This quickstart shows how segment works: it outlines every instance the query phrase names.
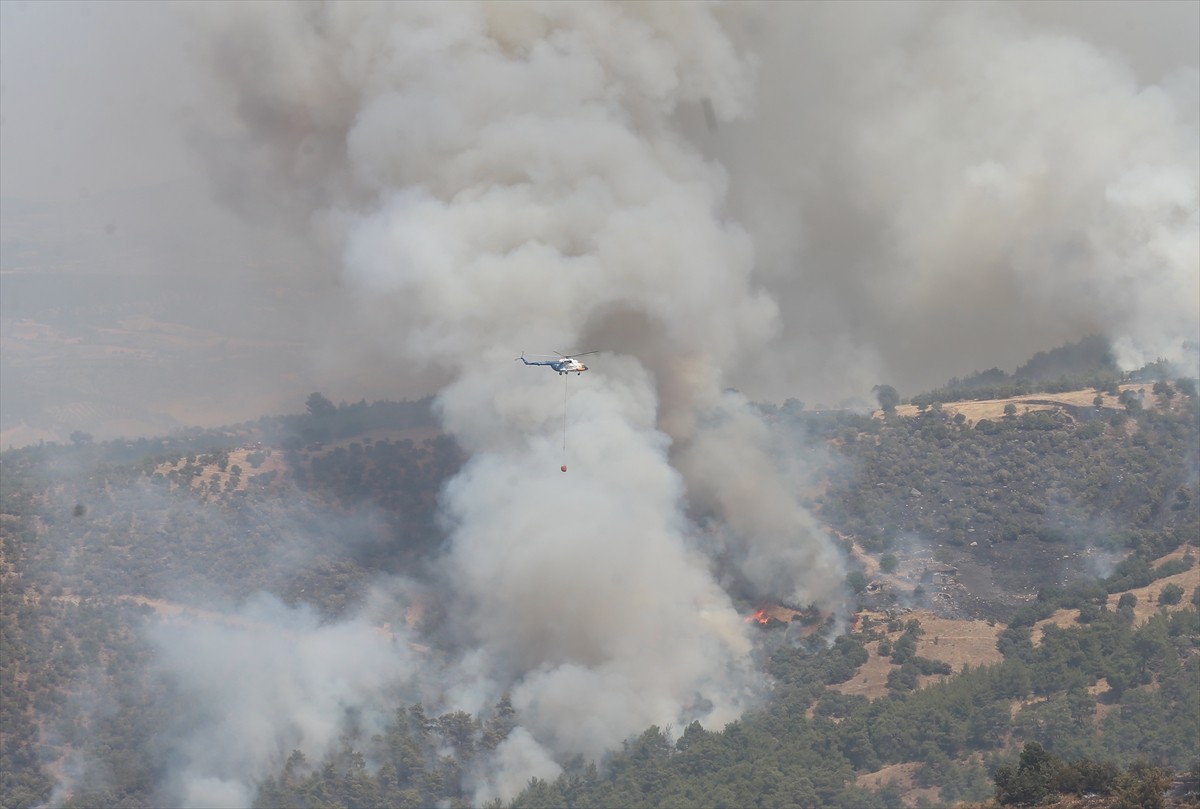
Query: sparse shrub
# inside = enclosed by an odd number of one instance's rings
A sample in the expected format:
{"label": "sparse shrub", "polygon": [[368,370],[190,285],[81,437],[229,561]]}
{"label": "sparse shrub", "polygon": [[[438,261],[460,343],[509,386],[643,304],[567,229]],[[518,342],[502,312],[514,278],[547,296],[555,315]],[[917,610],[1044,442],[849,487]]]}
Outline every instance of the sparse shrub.
{"label": "sparse shrub", "polygon": [[917,689],[920,670],[910,661],[890,671],[887,680],[887,688],[892,691],[911,691]]}
{"label": "sparse shrub", "polygon": [[1142,761],[1131,764],[1125,774],[1117,780],[1117,799],[1113,804],[1114,809],[1162,809],[1164,805],[1164,794],[1171,785],[1173,779],[1170,770]]}
{"label": "sparse shrub", "polygon": [[857,594],[863,592],[869,582],[865,574],[860,571],[851,571],[846,578],[846,583],[847,587]]}
{"label": "sparse shrub", "polygon": [[1061,793],[1108,795],[1112,793],[1121,774],[1120,767],[1109,761],[1098,761],[1088,758],[1080,758],[1063,767],[1059,772],[1053,788]]}
{"label": "sparse shrub", "polygon": [[951,664],[938,660],[918,656],[911,658],[911,663],[919,670],[922,675],[949,675],[953,673]]}
{"label": "sparse shrub", "polygon": [[1165,578],[1171,576],[1190,570],[1194,563],[1194,559],[1186,554],[1182,559],[1169,560],[1153,569],[1155,579]]}
{"label": "sparse shrub", "polygon": [[1173,605],[1181,602],[1184,591],[1182,587],[1172,583],[1164,586],[1159,595],[1158,602],[1161,605]]}

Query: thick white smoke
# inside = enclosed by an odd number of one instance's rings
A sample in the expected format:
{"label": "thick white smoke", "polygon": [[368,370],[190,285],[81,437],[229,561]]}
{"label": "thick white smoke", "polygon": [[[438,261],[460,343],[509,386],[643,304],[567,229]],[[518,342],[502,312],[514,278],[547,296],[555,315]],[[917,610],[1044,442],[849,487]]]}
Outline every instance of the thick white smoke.
{"label": "thick white smoke", "polygon": [[[1182,340],[1197,337],[1198,272],[1197,85],[1195,69],[1144,81],[1110,55],[1069,34],[1037,29],[1004,6],[925,4],[320,4],[192,5],[202,58],[225,80],[209,133],[197,137],[226,199],[260,222],[267,214],[306,236],[316,257],[293,282],[311,288],[341,287],[329,361],[385,360],[381,368],[425,371],[445,379],[438,413],[472,458],[443,495],[451,542],[442,570],[456,591],[455,636],[472,649],[445,679],[447,703],[475,711],[509,690],[521,724],[481,779],[478,797],[504,794],[573,752],[592,755],[651,724],[680,726],[694,717],[715,725],[738,714],[754,689],[743,625],[720,582],[736,582],[739,594],[840,608],[841,556],[799,505],[771,457],[764,428],[730,382],[783,396],[864,394],[877,381],[929,386],[981,366],[1013,366],[1034,352],[1097,330],[1111,335],[1127,364],[1178,353]],[[199,759],[184,766],[178,794],[238,798],[247,774],[279,763],[276,735],[241,751],[249,768]],[[606,349],[585,376],[564,379],[511,361],[521,351]],[[347,702],[360,704],[379,693],[376,681],[351,682]],[[403,679],[406,665],[384,658],[381,676]]]}
{"label": "thick white smoke", "polygon": [[[743,624],[688,538],[696,529],[684,516],[686,484],[669,462],[664,423],[684,442],[704,434],[690,432],[693,411],[717,402],[724,368],[769,335],[776,309],[748,283],[753,258],[745,234],[722,217],[723,174],[700,159],[672,127],[670,115],[681,102],[710,96],[724,113],[735,111],[746,72],[705,7],[679,8],[563,5],[403,12],[394,29],[397,58],[374,64],[365,101],[347,140],[353,173],[376,188],[382,202],[362,217],[347,216],[346,278],[363,291],[365,310],[379,318],[379,333],[407,357],[453,367],[458,379],[438,397],[443,421],[475,457],[445,494],[453,532],[449,579],[462,588],[471,630],[486,655],[488,677],[512,684],[514,704],[531,737],[558,753],[595,755],[652,722],[680,725],[693,718],[720,723],[738,715],[749,683]],[[563,380],[512,363],[517,349],[578,346],[584,331],[604,349],[606,314],[617,307],[637,312],[658,330],[645,355],[679,350],[687,360],[653,369],[614,354],[596,359],[587,379],[569,379],[569,476],[558,472]],[[806,569],[777,557],[778,577],[758,595],[793,596]],[[795,514],[770,540],[819,545],[828,542]],[[741,467],[735,474],[758,475],[770,466],[752,446],[747,451],[763,468]],[[659,375],[670,378],[676,398],[667,404],[658,395]],[[768,538],[749,524],[736,527],[747,545]],[[824,577],[840,581],[840,559],[826,554]]]}
{"label": "thick white smoke", "polygon": [[[776,396],[860,394],[876,382],[893,381],[912,393],[989,366],[1013,369],[1032,354],[1094,332],[1109,335],[1127,369],[1155,359],[1188,360],[1184,343],[1200,337],[1200,224],[1198,205],[1200,158],[1198,53],[1168,71],[1139,76],[1111,50],[1089,43],[1067,29],[1032,24],[1036,4],[812,4],[768,16],[770,23],[741,27],[739,36],[762,58],[755,114],[720,129],[711,146],[731,172],[733,207],[755,237],[763,279],[784,310],[784,346],[744,375],[747,380],[774,375]],[[1176,11],[1140,4],[1134,15]],[[1080,16],[1108,14],[1091,5]]]}
{"label": "thick white smoke", "polygon": [[[439,416],[472,457],[442,498],[451,543],[442,570],[455,595],[456,633],[472,650],[447,680],[447,703],[476,711],[509,690],[521,727],[481,778],[478,795],[503,794],[530,774],[506,769],[580,753],[592,758],[651,724],[682,727],[695,718],[717,727],[739,715],[758,690],[745,623],[716,579],[691,513],[730,535],[722,563],[737,567],[745,595],[840,607],[841,557],[782,485],[745,399],[721,395],[727,370],[769,339],[776,327],[777,306],[752,285],[753,253],[747,233],[725,215],[726,177],[682,138],[673,117],[682,104],[705,104],[723,121],[739,113],[752,77],[708,6],[576,4],[307,5],[199,8],[235,99],[244,174],[284,197],[283,216],[315,224],[323,243],[339,247],[338,271],[357,304],[357,330],[404,364],[437,368],[453,380],[438,396]],[[586,376],[565,378],[512,362],[519,351],[604,349]],[[643,335],[631,343],[623,325],[633,320]],[[251,761],[277,759],[279,751],[263,747]]]}
{"label": "thick white smoke", "polygon": [[202,808],[250,806],[257,783],[296,748],[320,759],[345,730],[346,713],[374,707],[365,719],[378,721],[401,692],[397,689],[409,685],[419,670],[418,657],[406,643],[361,620],[322,626],[315,613],[292,609],[265,595],[246,606],[227,622],[186,618],[155,625],[150,636],[159,652],[158,664],[182,696],[174,725],[165,730],[161,741],[169,747],[173,766],[168,782],[159,785],[174,805]]}

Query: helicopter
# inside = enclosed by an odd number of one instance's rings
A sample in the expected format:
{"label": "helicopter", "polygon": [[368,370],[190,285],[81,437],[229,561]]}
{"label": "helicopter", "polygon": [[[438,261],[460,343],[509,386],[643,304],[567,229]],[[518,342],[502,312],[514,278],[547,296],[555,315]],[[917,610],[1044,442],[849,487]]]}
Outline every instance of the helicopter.
{"label": "helicopter", "polygon": [[518,359],[528,366],[547,366],[562,375],[572,372],[579,374],[588,370],[588,366],[576,358],[601,352],[598,351],[588,351],[569,356],[556,351],[555,353],[559,359],[539,360],[530,361],[522,354]]}

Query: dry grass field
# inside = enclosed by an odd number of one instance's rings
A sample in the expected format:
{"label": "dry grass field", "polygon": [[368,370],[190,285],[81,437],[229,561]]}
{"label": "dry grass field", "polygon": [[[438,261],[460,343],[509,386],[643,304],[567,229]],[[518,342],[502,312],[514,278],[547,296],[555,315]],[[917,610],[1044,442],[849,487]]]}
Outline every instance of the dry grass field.
{"label": "dry grass field", "polygon": [[[917,655],[949,663],[957,673],[966,663],[973,667],[1001,662],[1002,657],[995,645],[1005,626],[978,620],[955,620],[942,617],[929,610],[916,610],[898,615],[903,622],[916,618],[925,632],[918,640]],[[1194,565],[1192,569],[1167,577],[1130,591],[1138,598],[1134,611],[1136,625],[1143,623],[1162,608],[1171,611],[1188,607],[1194,589],[1200,585],[1200,568]],[[888,658],[878,655],[878,640],[864,644],[871,656],[850,680],[830,687],[842,693],[858,695],[873,699],[887,694],[887,677],[895,667]],[[1052,617],[1036,623],[1032,637],[1035,644],[1040,643],[1046,625],[1052,623],[1062,627],[1075,626],[1079,610],[1059,610]],[[1180,604],[1161,608],[1157,598],[1167,584],[1176,584],[1185,590],[1184,598]],[[1155,561],[1156,566],[1170,560],[1182,558],[1188,551],[1198,556],[1196,546],[1185,545]],[[940,675],[920,677],[921,687],[940,680]],[[877,629],[887,618],[879,614],[869,614]],[[1115,610],[1120,593],[1109,595],[1108,608]],[[887,633],[890,640],[896,640],[902,632]]]}
{"label": "dry grass field", "polygon": [[853,678],[844,682],[830,686],[831,689],[849,695],[855,695],[873,699],[887,695],[887,678],[892,669],[897,667],[892,664],[888,657],[881,657],[878,653],[879,641],[864,644],[870,656],[867,662],[860,667]]}
{"label": "dry grass field", "polygon": [[[1092,407],[1097,393],[1094,389],[1060,393],[1036,393],[1012,398],[971,401],[950,402],[943,405],[943,410],[952,417],[960,412],[971,424],[983,419],[997,420],[1004,417],[1004,407],[1010,403],[1016,406],[1018,414],[1031,411],[1059,409],[1059,405],[1074,407]],[[1121,392],[1129,390],[1144,393],[1144,402],[1147,407],[1153,405],[1152,383],[1141,382],[1119,385]],[[1106,394],[1100,394],[1102,401],[1101,408],[1115,411],[1123,409],[1117,398]],[[915,405],[907,404],[896,407],[897,416],[916,417],[920,412]],[[882,411],[876,410],[872,416],[882,418]]]}
{"label": "dry grass field", "polygon": [[[268,448],[260,449],[242,447],[229,451],[227,467],[223,470],[216,464],[206,464],[199,475],[191,479],[191,489],[203,490],[214,482],[223,489],[227,486],[234,491],[244,491],[251,477],[262,474],[273,472],[283,473],[287,471],[287,464],[282,451]],[[164,475],[187,466],[187,460],[182,458],[176,461],[164,463],[156,467],[156,472]],[[249,456],[256,453],[263,458],[257,467],[250,464]],[[232,469],[236,466],[242,471],[234,484],[231,480],[234,476]]]}
{"label": "dry grass field", "polygon": [[[957,672],[966,664],[976,667],[1000,662],[1002,658],[995,645],[1004,625],[992,625],[982,620],[956,620],[943,618],[928,610],[916,610],[898,615],[905,624],[912,619],[918,620],[924,633],[918,640],[917,652],[919,656],[946,662]],[[889,658],[878,655],[878,640],[864,644],[870,655],[868,660],[850,680],[830,687],[842,693],[858,695],[873,699],[887,694],[887,677],[896,667]],[[940,674],[920,677],[921,686],[944,679]],[[884,616],[872,614],[873,628],[880,628],[886,620]],[[903,630],[886,634],[892,642],[899,638]]]}
{"label": "dry grass field", "polygon": [[1002,658],[996,646],[997,640],[1004,628],[1002,624],[990,625],[985,621],[974,620],[970,621],[945,619],[926,611],[914,611],[911,615],[919,620],[924,633],[918,640],[917,655],[950,663],[956,672],[961,670],[966,663],[973,667],[1001,662]]}
{"label": "dry grass field", "polygon": [[857,786],[876,790],[893,781],[904,794],[907,805],[913,805],[922,799],[931,805],[938,805],[940,790],[936,787],[926,788],[916,785],[915,775],[921,766],[920,763],[909,762],[885,766],[878,771],[859,775],[856,780]]}
{"label": "dry grass field", "polygon": [[[1190,606],[1190,600],[1195,589],[1200,586],[1200,569],[1194,563],[1191,569],[1155,581],[1146,586],[1129,590],[1138,599],[1134,609],[1134,626],[1141,625],[1160,610],[1175,611]],[[1042,641],[1045,625],[1052,624],[1065,628],[1076,625],[1080,612],[1076,609],[1060,609],[1050,617],[1035,624],[1032,639],[1035,645]],[[1159,594],[1168,584],[1174,584],[1184,589],[1184,597],[1179,604],[1164,606],[1159,605]],[[1172,560],[1181,559],[1189,552],[1199,556],[1197,546],[1186,544],[1154,561],[1155,567]],[[1107,606],[1109,610],[1116,610],[1121,592],[1108,595]]]}

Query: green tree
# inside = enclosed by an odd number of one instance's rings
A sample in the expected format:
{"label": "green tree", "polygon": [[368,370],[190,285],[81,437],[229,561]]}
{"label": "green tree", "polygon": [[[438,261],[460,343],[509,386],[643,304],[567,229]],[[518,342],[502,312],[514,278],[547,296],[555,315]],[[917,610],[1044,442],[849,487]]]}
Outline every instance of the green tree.
{"label": "green tree", "polygon": [[336,412],[336,406],[327,398],[319,392],[314,392],[307,397],[306,406],[308,413],[314,417],[319,418],[328,417]]}
{"label": "green tree", "polygon": [[1169,583],[1163,587],[1159,594],[1158,601],[1159,605],[1175,605],[1181,602],[1184,592],[1183,588],[1173,583]]}
{"label": "green tree", "polygon": [[1153,386],[1153,393],[1158,397],[1160,406],[1166,406],[1175,395],[1176,391],[1166,380],[1157,380]]}
{"label": "green tree", "polygon": [[885,414],[891,414],[895,412],[896,407],[900,402],[900,396],[894,387],[890,385],[876,385],[872,388],[876,394],[879,405]]}
{"label": "green tree", "polygon": [[861,593],[865,590],[869,582],[867,576],[861,571],[850,571],[846,578],[846,584],[849,589],[856,594]]}
{"label": "green tree", "polygon": [[1136,415],[1142,411],[1142,404],[1140,396],[1132,390],[1127,390],[1122,392],[1118,398],[1119,402],[1125,407],[1126,411],[1129,415]]}
{"label": "green tree", "polygon": [[1058,757],[1044,749],[1041,744],[1031,741],[1025,743],[1017,766],[1003,765],[997,769],[993,779],[996,787],[995,798],[1002,805],[1033,805],[1045,801],[1052,793],[1063,763]]}
{"label": "green tree", "polygon": [[1137,761],[1129,767],[1125,775],[1118,779],[1117,800],[1113,805],[1115,809],[1162,809],[1164,805],[1164,794],[1173,782],[1171,770],[1142,761]]}

